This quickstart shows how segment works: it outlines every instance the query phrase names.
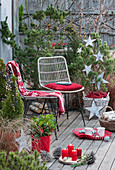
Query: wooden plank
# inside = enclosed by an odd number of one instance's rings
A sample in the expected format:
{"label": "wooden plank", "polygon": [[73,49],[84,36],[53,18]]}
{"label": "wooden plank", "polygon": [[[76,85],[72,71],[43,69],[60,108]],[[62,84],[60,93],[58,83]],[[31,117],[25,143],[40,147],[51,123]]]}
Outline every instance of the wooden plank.
{"label": "wooden plank", "polygon": [[107,153],[111,145],[111,141],[112,142],[114,138],[112,137],[109,142],[104,142],[103,140],[96,154],[96,160],[94,164],[88,166],[87,170],[95,170],[99,169],[100,165],[101,165],[103,160]]}
{"label": "wooden plank", "polygon": [[[58,139],[59,137],[62,133],[64,130],[65,132],[65,130],[71,123],[72,122],[78,117],[79,113],[75,112],[72,112],[70,116],[69,114],[69,118],[68,120],[66,115],[64,115],[60,118],[58,120],[59,124],[58,122],[59,127],[61,124],[61,128],[60,126],[59,131],[57,131]],[[55,139],[55,135],[52,135],[52,141],[51,139],[52,143]]]}
{"label": "wooden plank", "polygon": [[104,159],[100,167],[100,169],[105,169],[109,170],[115,158],[115,150],[114,152],[115,148],[115,136],[114,138],[109,149],[108,150],[108,151],[105,157],[104,158]]}
{"label": "wooden plank", "polygon": [[115,157],[114,160],[110,170],[115,170]]}

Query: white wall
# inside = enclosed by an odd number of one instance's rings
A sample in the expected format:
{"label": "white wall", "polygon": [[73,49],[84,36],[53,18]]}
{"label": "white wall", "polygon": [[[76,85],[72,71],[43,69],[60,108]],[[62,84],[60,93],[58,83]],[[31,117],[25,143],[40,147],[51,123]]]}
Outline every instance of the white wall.
{"label": "white wall", "polygon": [[[0,8],[0,22],[5,20],[6,16],[8,16],[8,25],[11,32],[12,28],[12,0],[0,0],[1,5]],[[0,34],[0,58],[2,58],[6,64],[9,60],[13,59],[12,58],[12,52],[11,48],[2,42],[1,37],[1,32]],[[1,27],[1,22],[0,24],[0,29]]]}

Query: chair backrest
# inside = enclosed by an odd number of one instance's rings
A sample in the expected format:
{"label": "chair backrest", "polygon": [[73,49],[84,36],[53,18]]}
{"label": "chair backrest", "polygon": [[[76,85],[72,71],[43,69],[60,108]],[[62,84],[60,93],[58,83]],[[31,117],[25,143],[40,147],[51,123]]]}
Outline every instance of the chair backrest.
{"label": "chair backrest", "polygon": [[23,98],[23,94],[26,90],[23,83],[20,71],[19,66],[14,60],[10,61],[6,64],[6,71],[9,72],[8,68],[9,69],[10,67],[10,71],[14,76],[15,74],[16,79],[17,78],[16,82],[18,87],[19,92],[22,98]]}
{"label": "chair backrest", "polygon": [[71,82],[70,79],[70,78],[67,65],[66,59],[62,56],[55,56],[53,57],[40,57],[38,60],[38,72],[39,82],[42,87],[44,87],[44,85],[51,83],[66,81],[67,82]]}

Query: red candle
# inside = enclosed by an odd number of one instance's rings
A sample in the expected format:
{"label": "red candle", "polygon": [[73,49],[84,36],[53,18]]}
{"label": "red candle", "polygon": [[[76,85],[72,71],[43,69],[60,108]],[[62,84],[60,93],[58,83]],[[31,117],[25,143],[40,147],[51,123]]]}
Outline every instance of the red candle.
{"label": "red candle", "polygon": [[72,158],[72,161],[76,161],[77,159],[77,150],[72,150],[71,154]]}
{"label": "red candle", "polygon": [[82,149],[80,148],[76,148],[77,153],[77,157],[80,158],[81,158],[82,154]]}
{"label": "red candle", "polygon": [[68,149],[62,149],[62,159],[65,157],[69,158],[68,157]]}
{"label": "red candle", "polygon": [[71,157],[71,153],[73,149],[74,151],[74,145],[73,144],[69,144],[68,147],[68,157]]}

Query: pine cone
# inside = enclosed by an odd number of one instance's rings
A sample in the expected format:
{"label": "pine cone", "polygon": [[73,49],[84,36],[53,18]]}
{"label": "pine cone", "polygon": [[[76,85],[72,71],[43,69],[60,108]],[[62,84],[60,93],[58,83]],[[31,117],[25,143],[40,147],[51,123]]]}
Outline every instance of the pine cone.
{"label": "pine cone", "polygon": [[50,162],[52,159],[51,155],[47,152],[43,150],[41,150],[41,159],[44,161]]}
{"label": "pine cone", "polygon": [[87,155],[86,162],[87,164],[91,164],[95,162],[95,158],[93,150],[92,152]]}
{"label": "pine cone", "polygon": [[55,159],[58,159],[60,157],[62,152],[62,148],[60,147],[58,147],[53,151],[53,155]]}

